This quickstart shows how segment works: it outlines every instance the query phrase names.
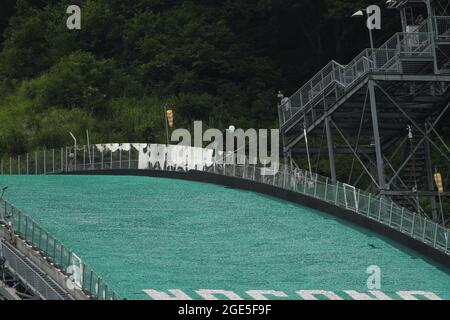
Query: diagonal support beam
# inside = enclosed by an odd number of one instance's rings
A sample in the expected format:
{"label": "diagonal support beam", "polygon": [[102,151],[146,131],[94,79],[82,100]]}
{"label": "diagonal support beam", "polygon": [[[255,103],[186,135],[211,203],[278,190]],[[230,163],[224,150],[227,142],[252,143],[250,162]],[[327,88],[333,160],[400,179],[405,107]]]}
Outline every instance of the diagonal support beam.
{"label": "diagonal support beam", "polygon": [[450,101],[447,105],[441,112],[433,123],[428,129],[425,136],[421,138],[421,139],[418,143],[414,149],[405,160],[398,170],[397,172],[392,178],[389,183],[389,184],[397,178],[399,174],[404,168],[406,165],[411,159],[413,155],[417,152],[418,148],[422,145],[426,138],[431,132],[432,128],[434,128],[441,119],[445,113],[446,113],[450,106]]}
{"label": "diagonal support beam", "polygon": [[[427,139],[441,154],[443,156],[450,162],[450,158],[443,152],[442,151],[432,139],[428,137],[429,133],[433,130],[430,129],[428,133],[424,132],[417,124],[403,109],[382,87],[378,86],[378,87],[383,94],[390,100],[393,105],[399,109],[399,110],[424,137],[424,139]],[[450,103],[444,108],[444,112],[445,111],[450,107]],[[431,127],[434,128],[435,124]],[[443,113],[441,113],[442,117]]]}
{"label": "diagonal support beam", "polygon": [[369,80],[368,85],[370,101],[372,122],[374,143],[375,143],[376,159],[378,179],[378,184],[383,191],[386,187],[384,169],[384,165],[382,149],[379,130],[378,117],[375,89],[375,83],[373,80]]}
{"label": "diagonal support beam", "polygon": [[379,188],[379,185],[375,178],[374,178],[361,159],[353,148],[349,141],[348,140],[336,124],[331,118],[330,120],[331,124],[335,127],[337,131],[340,135],[344,141],[353,153],[356,158],[366,172],[378,188]]}

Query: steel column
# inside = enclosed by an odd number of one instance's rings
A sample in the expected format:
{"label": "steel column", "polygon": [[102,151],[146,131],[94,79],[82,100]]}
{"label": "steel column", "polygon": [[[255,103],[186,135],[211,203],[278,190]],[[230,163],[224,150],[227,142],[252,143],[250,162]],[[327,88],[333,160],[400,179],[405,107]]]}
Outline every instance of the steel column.
{"label": "steel column", "polygon": [[331,175],[332,183],[336,183],[337,181],[336,171],[335,162],[334,148],[330,124],[330,118],[328,117],[326,118],[325,119],[325,123],[327,142],[329,158],[330,173]]}
{"label": "steel column", "polygon": [[368,84],[370,101],[372,121],[373,131],[373,135],[375,146],[377,164],[378,184],[381,191],[386,189],[385,177],[384,172],[384,164],[381,144],[379,131],[377,110],[375,88],[375,84],[373,80],[369,80]]}

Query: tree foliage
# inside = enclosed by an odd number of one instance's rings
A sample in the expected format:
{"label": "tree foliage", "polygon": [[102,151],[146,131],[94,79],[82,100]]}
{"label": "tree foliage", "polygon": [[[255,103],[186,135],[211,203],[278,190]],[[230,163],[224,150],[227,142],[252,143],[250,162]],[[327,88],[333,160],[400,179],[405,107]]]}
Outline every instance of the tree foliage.
{"label": "tree foliage", "polygon": [[[364,5],[364,1],[328,0],[305,1],[287,0],[212,1],[208,0],[137,0],[133,1],[111,0],[4,0],[4,9],[0,13],[0,30],[3,36],[0,40],[0,153],[17,153],[43,146],[54,147],[70,143],[69,130],[82,136],[85,129],[90,129],[95,142],[116,141],[136,141],[163,142],[165,137],[162,107],[167,102],[175,111],[175,123],[177,127],[191,127],[193,120],[204,120],[207,126],[222,128],[232,123],[239,127],[271,128],[277,126],[276,95],[279,89],[288,94],[294,91],[330,59],[346,62],[368,45],[368,37],[362,21],[349,18],[350,13]],[[82,30],[71,30],[66,29],[66,7],[71,4],[78,4],[82,10]],[[392,29],[375,34],[379,43],[392,33]]]}

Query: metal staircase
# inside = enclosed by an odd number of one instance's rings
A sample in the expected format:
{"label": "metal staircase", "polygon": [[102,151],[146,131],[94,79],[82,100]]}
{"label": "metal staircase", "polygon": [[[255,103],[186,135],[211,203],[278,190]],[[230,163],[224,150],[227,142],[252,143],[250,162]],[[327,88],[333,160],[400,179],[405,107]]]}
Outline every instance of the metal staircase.
{"label": "metal staircase", "polygon": [[397,33],[377,49],[367,49],[362,52],[345,67],[334,61],[330,62],[309,81],[295,93],[280,107],[281,117],[281,128],[284,132],[288,132],[297,124],[302,121],[306,124],[311,124],[323,114],[319,107],[325,103],[325,107],[333,105],[353,87],[361,83],[369,73],[394,73],[401,74],[413,72],[407,62],[426,61],[428,66],[433,61],[431,34],[426,32],[418,33]]}
{"label": "metal staircase", "polygon": [[[420,213],[419,197],[431,197],[433,218],[438,220],[436,201],[438,195],[432,181],[433,166],[429,146],[450,163],[450,155],[446,146],[439,146],[432,138],[437,134],[435,126],[450,108],[450,16],[440,11],[435,2],[427,0],[392,1],[387,7],[401,11],[403,32],[397,32],[378,48],[364,50],[345,66],[332,60],[290,97],[282,99],[278,106],[280,129],[283,139],[285,159],[301,160],[302,155],[319,159],[323,156],[322,141],[325,135],[327,153],[331,180],[337,180],[335,159],[339,157],[344,161],[349,161],[349,154],[362,169],[362,173],[358,178],[353,177],[353,164],[349,170],[349,177],[340,176],[339,179],[376,193],[382,194],[415,211]],[[409,6],[425,6],[429,16],[419,25],[408,25],[415,13]],[[418,146],[411,155],[406,127],[413,127],[415,132],[413,144]],[[400,150],[409,150],[402,156]],[[450,196],[449,192],[439,196]]]}

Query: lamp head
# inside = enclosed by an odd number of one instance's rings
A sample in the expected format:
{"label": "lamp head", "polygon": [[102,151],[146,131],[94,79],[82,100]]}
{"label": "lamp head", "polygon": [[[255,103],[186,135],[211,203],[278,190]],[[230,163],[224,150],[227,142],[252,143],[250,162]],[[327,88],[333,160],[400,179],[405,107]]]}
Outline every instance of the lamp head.
{"label": "lamp head", "polygon": [[355,18],[356,17],[363,17],[364,15],[364,14],[363,10],[360,10],[356,12],[351,16]]}

